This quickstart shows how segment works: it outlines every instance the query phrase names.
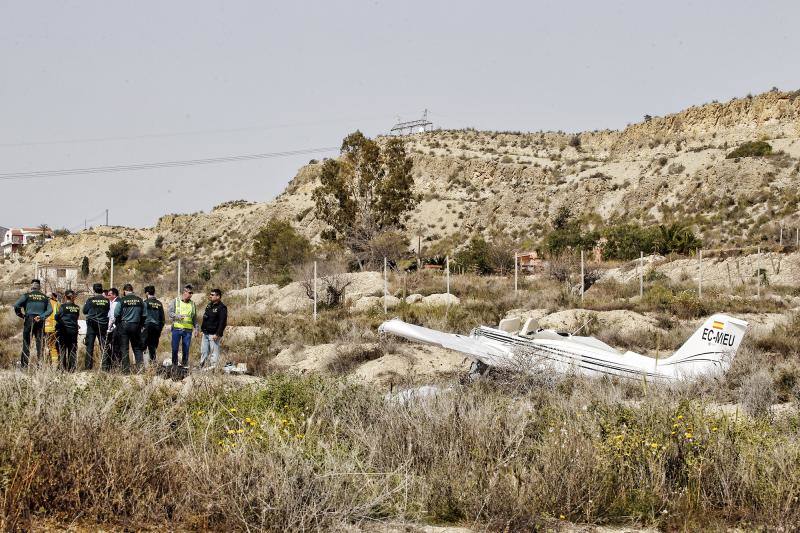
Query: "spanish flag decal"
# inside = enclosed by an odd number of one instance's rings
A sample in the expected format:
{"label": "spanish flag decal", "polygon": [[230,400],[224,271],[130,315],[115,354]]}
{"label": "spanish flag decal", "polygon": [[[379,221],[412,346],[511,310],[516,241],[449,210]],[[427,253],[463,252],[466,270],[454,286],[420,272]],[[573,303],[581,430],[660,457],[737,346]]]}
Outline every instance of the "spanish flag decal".
{"label": "spanish flag decal", "polygon": [[721,330],[724,329],[724,322],[714,321],[712,325],[713,328]]}

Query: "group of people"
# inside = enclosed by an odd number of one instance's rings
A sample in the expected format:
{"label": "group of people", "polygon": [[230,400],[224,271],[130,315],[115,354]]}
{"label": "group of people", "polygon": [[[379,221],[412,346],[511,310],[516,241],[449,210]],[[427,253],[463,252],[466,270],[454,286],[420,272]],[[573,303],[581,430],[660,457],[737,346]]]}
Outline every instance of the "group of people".
{"label": "group of people", "polygon": [[[180,367],[189,367],[189,353],[192,336],[202,336],[200,367],[215,368],[219,362],[221,341],[227,322],[227,308],[221,300],[222,292],[217,288],[209,292],[209,302],[200,321],[197,309],[192,299],[193,289],[190,284],[183,287],[181,296],[171,301],[165,317],[164,305],[156,297],[155,287],[151,285],[144,288],[144,300],[136,295],[131,284],[124,284],[121,295],[117,288],[104,289],[100,282],[93,285],[93,295],[87,298],[82,308],[75,303],[76,293],[71,290],[65,291],[62,302],[55,292],[48,296],[41,292],[41,280],[33,279],[29,292],[22,295],[14,305],[15,313],[24,320],[22,350],[20,360],[21,367],[27,368],[29,364],[31,338],[34,338],[39,362],[43,361],[45,347],[48,359],[57,360],[59,368],[72,371],[77,369],[79,321],[82,311],[86,322],[84,369],[91,370],[94,366],[95,343],[99,345],[102,369],[107,371],[118,368],[124,372],[131,372],[130,350],[134,355],[134,367],[139,372],[156,359],[156,353],[167,316],[171,321],[172,366],[179,366],[178,353],[182,352]],[[146,351],[149,356],[146,363],[144,355]]]}

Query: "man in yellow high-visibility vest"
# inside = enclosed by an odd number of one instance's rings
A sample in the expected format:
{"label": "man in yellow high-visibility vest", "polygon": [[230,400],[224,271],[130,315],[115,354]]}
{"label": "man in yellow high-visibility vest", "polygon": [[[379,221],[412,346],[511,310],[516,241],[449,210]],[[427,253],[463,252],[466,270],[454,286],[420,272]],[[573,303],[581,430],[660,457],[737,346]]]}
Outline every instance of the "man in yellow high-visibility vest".
{"label": "man in yellow high-visibility vest", "polygon": [[173,366],[178,366],[178,354],[179,348],[182,348],[182,355],[181,366],[188,367],[189,363],[189,353],[191,338],[197,327],[197,312],[195,304],[191,299],[193,292],[192,285],[186,285],[183,290],[180,298],[173,299],[170,303],[168,311],[168,315],[173,322],[172,327],[172,362]]}
{"label": "man in yellow high-visibility vest", "polygon": [[50,363],[54,365],[58,365],[59,359],[58,334],[56,330],[56,323],[55,318],[60,306],[57,293],[54,292],[49,295],[51,305],[53,312],[45,321],[44,331],[45,335],[47,348],[50,356]]}

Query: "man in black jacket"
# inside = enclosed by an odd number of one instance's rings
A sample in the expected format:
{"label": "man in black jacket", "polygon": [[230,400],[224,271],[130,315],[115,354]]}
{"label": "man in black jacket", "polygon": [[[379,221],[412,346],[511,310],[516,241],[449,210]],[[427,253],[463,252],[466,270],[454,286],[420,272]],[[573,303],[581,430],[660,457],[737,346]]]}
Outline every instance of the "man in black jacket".
{"label": "man in black jacket", "polygon": [[52,306],[48,297],[42,293],[40,280],[34,278],[31,282],[31,290],[20,297],[14,305],[14,310],[17,315],[24,320],[23,331],[23,340],[21,356],[21,368],[27,368],[29,363],[30,345],[31,335],[35,340],[38,359],[41,365],[43,355],[42,351],[43,331],[45,321],[53,312]]}
{"label": "man in black jacket", "polygon": [[78,340],[80,307],[74,303],[75,293],[71,290],[67,290],[64,295],[66,300],[59,308],[55,316],[56,328],[60,350],[60,358],[59,356],[60,367],[65,370],[74,371],[77,365],[77,344]]}
{"label": "man in black jacket", "polygon": [[204,314],[201,328],[202,334],[200,367],[204,367],[208,361],[208,368],[215,368],[218,363],[220,354],[220,345],[224,330],[227,324],[227,308],[221,300],[222,292],[218,289],[213,289],[209,294],[210,303],[206,307]]}
{"label": "man in black jacket", "polygon": [[149,351],[149,361],[152,363],[156,358],[156,352],[165,322],[165,318],[163,305],[155,296],[155,287],[152,285],[145,287],[144,314],[141,342],[143,349]]}
{"label": "man in black jacket", "polygon": [[99,340],[100,351],[101,355],[105,353],[106,347],[108,324],[109,301],[104,294],[102,284],[96,283],[92,286],[94,295],[87,299],[83,307],[83,312],[86,319],[87,330],[85,340],[86,349],[85,364],[85,369],[90,371],[93,367],[95,339]]}
{"label": "man in black jacket", "polygon": [[119,348],[123,374],[130,372],[129,344],[134,354],[136,370],[140,372],[143,368],[143,354],[140,342],[141,338],[141,329],[144,305],[142,299],[134,294],[132,284],[125,284],[123,288],[123,296],[114,311],[115,323],[119,337]]}

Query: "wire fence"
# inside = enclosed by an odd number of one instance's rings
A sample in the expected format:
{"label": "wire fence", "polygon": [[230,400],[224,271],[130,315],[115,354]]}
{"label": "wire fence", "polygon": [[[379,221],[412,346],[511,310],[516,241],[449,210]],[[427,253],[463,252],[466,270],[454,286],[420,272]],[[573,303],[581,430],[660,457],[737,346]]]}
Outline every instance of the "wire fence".
{"label": "wire fence", "polygon": [[[770,287],[800,287],[800,232],[794,232],[793,242],[730,248],[700,249],[689,255],[674,254],[661,256],[640,252],[638,258],[630,261],[603,261],[593,252],[580,250],[558,257],[524,263],[520,260],[521,254],[514,253],[513,267],[493,277],[507,279],[509,293],[520,294],[524,280],[539,277],[548,277],[571,286],[577,296],[583,299],[588,289],[596,282],[611,280],[627,284],[638,284],[638,293],[642,297],[646,282],[663,278],[695,288],[699,297],[709,290],[756,297],[763,297]],[[316,319],[331,270],[326,262],[316,261],[283,276],[248,260],[219,262],[216,267],[198,259],[173,257],[169,262],[173,268],[133,271],[121,268],[111,260],[102,274],[72,277],[45,274],[37,263],[32,264],[30,274],[43,280],[43,290],[61,292],[69,288],[80,294],[90,294],[93,282],[102,282],[105,287],[119,287],[136,278],[142,286],[134,287],[140,293],[146,284],[155,285],[159,296],[166,299],[180,296],[183,286],[190,284],[199,296],[215,287],[235,296],[237,305],[249,310],[263,295],[251,287],[277,284],[281,286],[293,281],[306,282],[308,315]],[[442,265],[421,266],[425,276],[441,276],[441,286],[437,291],[450,296],[455,285],[460,285],[475,275],[446,256]],[[388,257],[384,259],[381,271],[383,278],[383,309],[388,313],[388,297],[397,294],[404,298],[408,295],[407,278]],[[0,303],[9,303],[27,289],[27,282],[15,285],[0,286]]]}

